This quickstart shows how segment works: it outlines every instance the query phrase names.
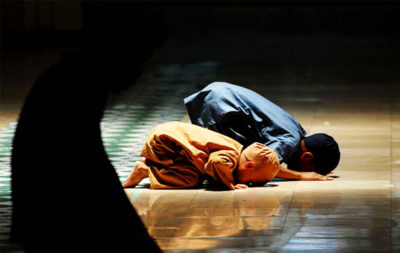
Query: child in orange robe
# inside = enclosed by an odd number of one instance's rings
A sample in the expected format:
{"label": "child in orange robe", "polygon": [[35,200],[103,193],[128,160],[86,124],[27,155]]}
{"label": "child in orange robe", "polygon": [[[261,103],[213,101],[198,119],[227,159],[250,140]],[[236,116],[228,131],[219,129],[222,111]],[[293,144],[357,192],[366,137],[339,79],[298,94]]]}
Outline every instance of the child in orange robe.
{"label": "child in orange robe", "polygon": [[260,143],[255,142],[242,151],[243,146],[231,138],[210,130],[191,124],[180,122],[170,122],[157,125],[152,129],[141,153],[142,161],[136,161],[134,167],[123,187],[132,187],[136,185],[145,177],[150,177],[150,189],[165,189],[197,187],[202,184],[203,180],[207,177],[224,185],[230,190],[247,188],[247,183],[263,184],[273,179],[279,171],[279,159],[275,151]]}

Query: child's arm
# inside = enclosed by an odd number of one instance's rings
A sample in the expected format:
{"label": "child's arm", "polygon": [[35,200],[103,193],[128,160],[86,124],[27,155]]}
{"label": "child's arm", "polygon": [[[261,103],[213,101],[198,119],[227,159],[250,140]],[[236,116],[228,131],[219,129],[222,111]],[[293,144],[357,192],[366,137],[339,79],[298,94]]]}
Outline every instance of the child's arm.
{"label": "child's arm", "polygon": [[[236,167],[239,159],[239,155],[236,151],[230,150],[222,150],[216,151],[211,153],[206,164],[205,163],[204,169],[205,173],[211,176],[215,180],[221,182],[225,185],[230,189],[233,190],[236,188],[234,184],[233,171]],[[241,186],[238,185],[237,187],[241,189]]]}
{"label": "child's arm", "polygon": [[333,178],[329,176],[322,175],[315,172],[300,172],[296,171],[280,166],[280,169],[276,177],[282,178],[293,179],[301,180],[306,181],[328,181],[333,180]]}

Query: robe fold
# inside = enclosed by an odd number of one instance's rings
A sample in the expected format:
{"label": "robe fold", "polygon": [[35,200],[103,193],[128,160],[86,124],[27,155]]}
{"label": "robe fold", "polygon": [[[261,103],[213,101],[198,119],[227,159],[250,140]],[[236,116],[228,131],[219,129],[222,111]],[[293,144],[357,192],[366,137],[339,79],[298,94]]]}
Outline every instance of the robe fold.
{"label": "robe fold", "polygon": [[150,186],[153,189],[185,188],[194,187],[201,185],[204,178],[209,177],[218,182],[222,183],[230,189],[234,189],[233,186],[235,183],[233,173],[238,164],[241,151],[243,147],[240,143],[228,137],[213,131],[191,124],[180,122],[168,122],[155,126],[149,134],[146,142],[141,153],[142,157],[146,158],[146,163],[150,168],[149,172]]}

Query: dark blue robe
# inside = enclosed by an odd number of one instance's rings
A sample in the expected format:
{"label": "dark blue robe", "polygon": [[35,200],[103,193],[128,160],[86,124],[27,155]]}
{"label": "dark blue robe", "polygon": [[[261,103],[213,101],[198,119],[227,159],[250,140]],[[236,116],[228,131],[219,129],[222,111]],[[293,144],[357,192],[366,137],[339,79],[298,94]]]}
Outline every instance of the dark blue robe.
{"label": "dark blue robe", "polygon": [[185,104],[191,121],[194,124],[199,125],[226,135],[236,140],[245,146],[247,146],[254,142],[259,142],[263,143],[276,151],[281,162],[287,162],[300,147],[300,142],[306,134],[305,130],[302,127],[290,114],[275,104],[257,93],[243,87],[223,82],[213,82],[200,91],[184,99]]}

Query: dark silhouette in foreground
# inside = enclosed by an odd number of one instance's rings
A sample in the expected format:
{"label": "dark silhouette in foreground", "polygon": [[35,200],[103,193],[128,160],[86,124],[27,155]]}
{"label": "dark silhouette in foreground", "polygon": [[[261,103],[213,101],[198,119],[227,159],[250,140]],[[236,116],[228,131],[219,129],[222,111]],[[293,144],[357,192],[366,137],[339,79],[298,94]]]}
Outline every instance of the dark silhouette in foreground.
{"label": "dark silhouette in foreground", "polygon": [[[134,34],[124,37],[120,23],[117,30],[110,29],[105,31],[90,29],[87,33],[86,44],[82,52],[65,54],[59,62],[42,74],[35,84],[26,100],[20,115],[13,143],[12,160],[12,186],[13,216],[11,234],[11,242],[20,244],[26,252],[131,252],[145,248],[147,252],[162,252],[149,234],[126,196],[115,170],[110,162],[104,149],[101,137],[100,122],[109,90],[118,90],[133,82],[158,40],[142,33],[150,27],[135,29],[146,24],[146,19],[152,19],[145,9],[134,6],[132,16],[137,15],[133,23],[127,23],[123,15],[121,25],[130,25]],[[108,7],[94,5],[88,9],[100,18]],[[114,11],[114,17],[118,19],[118,11]]]}

